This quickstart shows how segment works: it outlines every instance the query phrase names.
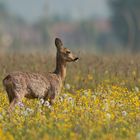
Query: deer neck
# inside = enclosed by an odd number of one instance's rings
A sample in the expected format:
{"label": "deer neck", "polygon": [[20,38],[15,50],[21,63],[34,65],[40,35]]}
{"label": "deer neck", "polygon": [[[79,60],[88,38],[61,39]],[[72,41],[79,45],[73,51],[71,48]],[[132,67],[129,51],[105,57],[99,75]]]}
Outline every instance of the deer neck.
{"label": "deer neck", "polygon": [[56,61],[56,67],[55,72],[58,76],[62,77],[61,78],[63,82],[66,76],[66,62],[63,60],[62,59],[59,55],[60,54],[57,54]]}

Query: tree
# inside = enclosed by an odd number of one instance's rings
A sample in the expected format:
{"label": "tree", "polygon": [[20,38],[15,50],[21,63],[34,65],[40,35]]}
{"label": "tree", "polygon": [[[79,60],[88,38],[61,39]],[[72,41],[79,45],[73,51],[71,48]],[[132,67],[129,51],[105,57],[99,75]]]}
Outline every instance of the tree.
{"label": "tree", "polygon": [[124,46],[125,46],[133,51],[133,52],[138,50],[138,49],[140,50],[139,44],[140,44],[139,40],[140,34],[140,1],[138,0],[109,0],[109,2],[113,11],[112,23],[113,27],[114,30],[117,36]]}
{"label": "tree", "polygon": [[8,16],[8,12],[7,8],[3,2],[0,2],[0,19],[5,17],[6,16],[7,17]]}

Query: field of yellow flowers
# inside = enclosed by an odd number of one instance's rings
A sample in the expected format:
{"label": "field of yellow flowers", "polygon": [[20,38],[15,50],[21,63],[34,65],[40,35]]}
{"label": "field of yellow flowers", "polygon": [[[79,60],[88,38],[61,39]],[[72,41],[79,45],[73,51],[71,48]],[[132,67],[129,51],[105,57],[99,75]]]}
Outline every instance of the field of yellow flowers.
{"label": "field of yellow flowers", "polygon": [[[41,99],[29,100],[25,99],[17,104],[15,109],[10,116],[7,112],[8,106],[8,101],[6,93],[0,83],[0,140],[59,140],[63,139],[70,140],[124,140],[140,140],[140,74],[140,63],[139,65],[140,55],[110,56],[96,56],[91,54],[89,55],[84,55],[79,62],[68,66],[67,78],[60,96],[53,106],[50,106],[48,101]],[[24,55],[0,55],[0,81],[4,76],[8,71],[18,70],[45,73],[52,70],[55,65],[53,61],[54,57],[50,56],[48,57],[37,54]]]}

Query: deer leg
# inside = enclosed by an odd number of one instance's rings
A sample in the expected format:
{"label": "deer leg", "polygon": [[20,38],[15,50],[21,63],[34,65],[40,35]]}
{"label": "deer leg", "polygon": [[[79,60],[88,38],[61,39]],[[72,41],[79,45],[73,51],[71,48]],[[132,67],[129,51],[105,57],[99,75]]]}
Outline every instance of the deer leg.
{"label": "deer leg", "polygon": [[10,114],[13,110],[16,104],[19,100],[16,96],[11,102],[9,107],[8,111]]}
{"label": "deer leg", "polygon": [[24,94],[20,94],[23,92],[17,92],[17,95],[15,91],[12,97],[11,95],[12,99],[11,97],[12,101],[11,99],[10,105],[8,111],[9,112],[13,111],[13,109],[14,109],[16,104],[20,101],[22,101],[23,96],[19,96]]}
{"label": "deer leg", "polygon": [[10,104],[13,100],[15,95],[12,88],[10,87],[6,87],[6,91],[8,96],[9,102]]}
{"label": "deer leg", "polygon": [[14,99],[12,95],[8,93],[9,104],[10,102],[10,105],[13,100]]}
{"label": "deer leg", "polygon": [[53,105],[55,101],[55,94],[53,94],[50,98],[49,102],[51,106],[52,105]]}
{"label": "deer leg", "polygon": [[53,105],[55,103],[55,99],[50,99],[49,103],[51,104],[49,105]]}

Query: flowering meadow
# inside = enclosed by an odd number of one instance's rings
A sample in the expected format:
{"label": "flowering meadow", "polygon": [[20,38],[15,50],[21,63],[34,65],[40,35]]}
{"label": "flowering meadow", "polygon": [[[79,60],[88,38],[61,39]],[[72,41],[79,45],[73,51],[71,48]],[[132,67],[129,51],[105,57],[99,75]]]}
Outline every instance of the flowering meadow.
{"label": "flowering meadow", "polygon": [[[1,82],[0,87],[0,140],[62,140],[60,139],[72,140],[140,140],[140,62],[139,64],[140,57],[139,55],[107,56],[97,56],[90,54],[88,55],[83,55],[79,62],[70,64],[68,65],[67,76],[61,94],[52,107],[49,102],[42,99],[35,99],[33,100],[25,99],[17,104],[15,110],[9,115],[7,111],[9,105],[7,96]],[[46,57],[46,55],[34,54],[26,55],[20,54],[22,55],[0,55],[0,79],[2,79],[8,72],[17,70],[34,72],[45,73],[52,70],[55,66],[54,57],[50,56]]]}

